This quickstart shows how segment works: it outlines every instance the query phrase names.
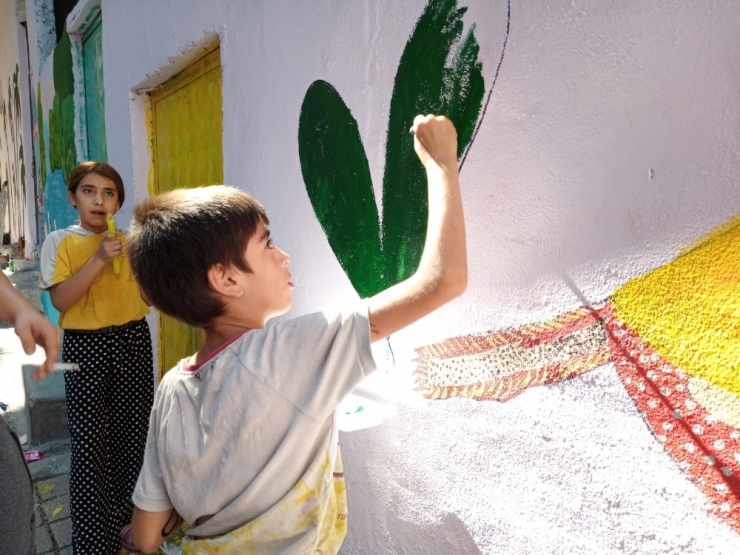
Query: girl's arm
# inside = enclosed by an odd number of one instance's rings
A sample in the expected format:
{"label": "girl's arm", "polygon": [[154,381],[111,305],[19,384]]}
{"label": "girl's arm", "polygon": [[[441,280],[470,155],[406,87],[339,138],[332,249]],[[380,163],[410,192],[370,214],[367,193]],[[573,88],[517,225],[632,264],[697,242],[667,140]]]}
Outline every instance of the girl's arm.
{"label": "girl's arm", "polygon": [[123,253],[122,243],[116,234],[108,233],[103,239],[96,253],[85,265],[82,269],[67,279],[49,288],[52,303],[57,310],[64,312],[70,308],[86,294],[95,279],[105,266],[116,256]]}
{"label": "girl's arm", "polygon": [[43,347],[46,353],[46,360],[34,374],[34,379],[44,378],[49,371],[57,358],[61,339],[60,331],[37,311],[23,295],[15,289],[4,273],[0,272],[0,320],[13,324],[16,335],[20,338],[25,353],[31,355],[35,350],[36,343]]}

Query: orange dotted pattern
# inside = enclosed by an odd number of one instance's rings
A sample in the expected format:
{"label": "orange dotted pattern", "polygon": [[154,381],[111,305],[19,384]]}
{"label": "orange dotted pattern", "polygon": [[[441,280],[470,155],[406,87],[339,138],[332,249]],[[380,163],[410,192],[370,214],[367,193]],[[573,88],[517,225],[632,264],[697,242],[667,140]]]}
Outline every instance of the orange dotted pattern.
{"label": "orange dotted pattern", "polygon": [[[572,377],[612,361],[625,388],[656,438],[687,475],[707,497],[709,511],[740,533],[740,431],[720,421],[692,398],[687,385],[689,376],[655,351],[630,327],[615,316],[611,303],[600,307],[580,309],[549,322],[486,335],[461,337],[417,349],[417,388],[429,399],[443,399],[463,397],[479,400],[507,401],[528,388]],[[455,386],[435,387],[427,380],[427,371],[432,358],[461,357],[460,365],[464,366],[464,357],[515,343],[523,347],[536,345],[555,340],[592,325],[597,320],[604,325],[608,342],[605,348],[561,362],[519,372],[494,380]]]}
{"label": "orange dotted pattern", "polygon": [[605,304],[597,307],[584,308],[565,314],[545,323],[531,324],[515,330],[506,330],[484,335],[453,338],[417,349],[416,390],[422,392],[425,397],[432,399],[445,399],[455,397],[464,397],[479,400],[492,400],[505,401],[519,394],[527,388],[567,379],[598,367],[608,362],[610,354],[607,346],[594,352],[530,369],[526,369],[498,379],[455,386],[435,386],[429,379],[429,364],[432,359],[464,357],[489,351],[511,344],[526,348],[554,341],[602,321]]}

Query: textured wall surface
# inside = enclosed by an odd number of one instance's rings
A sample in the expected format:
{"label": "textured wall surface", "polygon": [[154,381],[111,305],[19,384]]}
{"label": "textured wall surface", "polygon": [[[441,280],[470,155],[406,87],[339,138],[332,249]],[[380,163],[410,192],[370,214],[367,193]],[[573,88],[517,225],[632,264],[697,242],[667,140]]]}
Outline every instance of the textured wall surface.
{"label": "textured wall surface", "polygon": [[[740,106],[739,11],[732,0],[525,1],[486,0],[460,1],[463,38],[474,27],[483,86],[478,132],[469,149],[461,175],[470,250],[470,287],[463,297],[409,329],[376,348],[380,370],[358,392],[387,408],[383,424],[342,435],[350,507],[349,534],[342,553],[554,553],[727,554],[740,552],[737,475],[740,458],[737,375],[738,328],[735,215],[740,214]],[[215,40],[221,42],[224,180],[254,193],[269,209],[274,242],[291,254],[296,287],[291,315],[346,305],[360,297],[328,236],[338,223],[322,216],[308,190],[300,129],[307,94],[316,83],[328,83],[337,95],[320,93],[341,110],[367,162],[364,182],[382,215],[388,143],[400,67],[428,0],[343,2],[336,0],[230,2],[105,0],[102,16],[117,24],[106,26],[102,38],[108,159],[121,173],[133,199],[148,195],[151,164],[145,92],[172,77]],[[64,106],[55,53],[40,74],[42,111]],[[126,203],[120,221],[129,217],[133,203]],[[367,400],[368,413],[381,408]]]}
{"label": "textured wall surface", "polygon": [[[14,2],[4,2],[0,8],[0,187],[7,183],[7,212],[0,213],[1,223],[4,232],[9,232],[13,243],[17,242],[21,237],[33,247],[35,236],[29,216],[33,194],[30,164],[30,116],[28,84],[28,64],[25,32],[18,22]],[[27,195],[27,185],[31,185],[31,194]]]}

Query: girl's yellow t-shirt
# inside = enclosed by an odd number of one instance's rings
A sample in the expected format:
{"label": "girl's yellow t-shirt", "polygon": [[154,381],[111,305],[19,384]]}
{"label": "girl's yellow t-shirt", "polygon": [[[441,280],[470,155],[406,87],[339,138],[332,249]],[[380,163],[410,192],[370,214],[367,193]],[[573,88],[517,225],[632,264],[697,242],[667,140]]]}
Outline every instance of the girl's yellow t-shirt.
{"label": "girl's yellow t-shirt", "polygon": [[[76,329],[89,330],[124,324],[140,319],[148,314],[149,309],[142,299],[127,257],[123,256],[120,275],[114,274],[112,262],[102,270],[84,296],[65,312],[60,313],[58,324],[63,329]],[[47,289],[69,278],[82,269],[87,262],[94,256],[106,232],[97,234],[78,225],[74,225],[61,230],[54,231],[48,235],[42,246],[40,264],[41,268],[40,285],[41,289]]]}

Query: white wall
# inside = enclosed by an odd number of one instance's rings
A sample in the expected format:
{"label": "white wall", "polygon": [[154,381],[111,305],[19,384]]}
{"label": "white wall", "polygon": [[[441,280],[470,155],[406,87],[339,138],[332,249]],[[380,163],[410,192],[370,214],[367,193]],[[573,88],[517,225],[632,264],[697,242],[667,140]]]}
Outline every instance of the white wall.
{"label": "white wall", "polygon": [[[738,553],[740,537],[702,510],[703,498],[652,437],[610,365],[571,381],[529,390],[507,403],[465,401],[425,402],[411,391],[411,348],[451,336],[537,322],[581,305],[580,294],[590,301],[602,300],[627,280],[674,258],[680,247],[740,211],[737,178],[740,166],[740,57],[740,11],[733,0],[530,1],[513,1],[507,51],[484,123],[462,173],[471,265],[469,290],[461,299],[392,340],[397,360],[395,374],[379,374],[371,392],[386,391],[398,413],[381,426],[342,436],[350,502],[350,531],[343,553]],[[302,181],[297,148],[298,116],[304,93],[312,80],[325,79],[336,87],[358,121],[376,185],[381,181],[390,95],[401,52],[426,2],[272,0],[268,2],[103,0],[104,36],[106,115],[109,160],[140,198],[146,190],[141,102],[131,90],[160,83],[181,66],[192,46],[218,34],[222,47],[225,180],[260,197],[269,210],[275,242],[290,253],[297,287],[292,315],[349,302],[356,296],[335,258],[314,215]],[[506,32],[506,3],[500,0],[470,0],[466,23],[476,23],[487,87],[491,82]]]}
{"label": "white wall", "polygon": [[[16,202],[11,240],[15,242],[20,236],[25,238],[27,246],[26,257],[35,246],[36,234],[34,219],[34,200],[32,155],[31,120],[28,72],[28,53],[25,29],[19,24],[24,14],[17,15],[16,1],[5,1],[0,6],[0,81],[2,85],[2,96],[7,103],[11,97],[8,88],[9,81],[12,87],[12,78],[17,66],[19,71],[19,86],[21,101],[21,111],[20,118],[17,122],[18,130],[12,145],[6,144],[4,139],[0,149],[3,166],[3,177],[5,173],[5,165],[10,158],[17,159],[17,147],[22,143],[24,152],[23,159],[26,171],[25,183],[27,190],[24,203]],[[8,137],[13,138],[10,130],[8,121]],[[17,200],[22,198],[20,194],[16,194]]]}

